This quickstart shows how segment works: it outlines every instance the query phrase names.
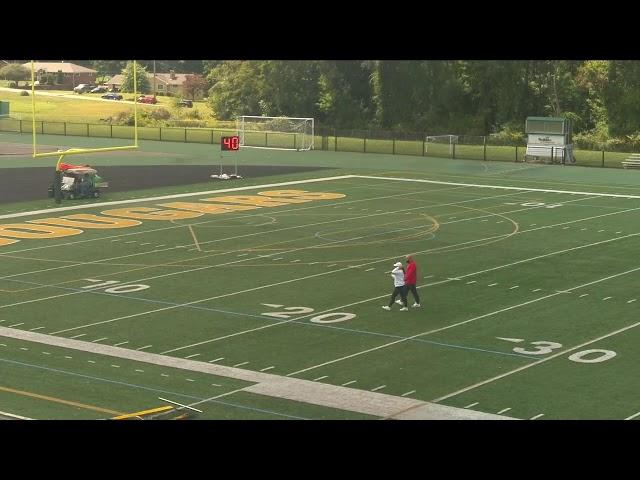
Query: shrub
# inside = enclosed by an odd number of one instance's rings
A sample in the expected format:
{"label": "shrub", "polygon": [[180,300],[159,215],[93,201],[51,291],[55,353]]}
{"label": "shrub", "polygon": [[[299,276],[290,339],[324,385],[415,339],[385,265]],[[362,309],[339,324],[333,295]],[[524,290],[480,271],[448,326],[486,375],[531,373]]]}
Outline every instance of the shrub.
{"label": "shrub", "polygon": [[22,96],[29,96],[29,94],[26,90],[22,90],[19,95]]}

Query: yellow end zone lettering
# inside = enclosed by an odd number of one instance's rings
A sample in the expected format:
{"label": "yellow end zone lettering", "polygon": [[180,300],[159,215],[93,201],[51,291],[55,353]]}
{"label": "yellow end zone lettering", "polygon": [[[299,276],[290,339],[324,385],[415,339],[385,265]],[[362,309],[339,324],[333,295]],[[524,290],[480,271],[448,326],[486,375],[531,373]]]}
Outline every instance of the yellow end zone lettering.
{"label": "yellow end zone lettering", "polygon": [[267,197],[256,195],[237,195],[235,196],[213,197],[200,200],[204,201],[211,202],[223,202],[235,204],[243,204],[264,207],[274,207],[286,205],[291,203],[283,199],[278,201]]}
{"label": "yellow end zone lettering", "polygon": [[137,220],[109,217],[102,217],[97,215],[87,214],[78,214],[55,218],[47,218],[27,221],[28,223],[45,224],[83,228],[103,229],[118,228],[125,228],[139,225],[143,222]]}
{"label": "yellow end zone lettering", "polygon": [[174,202],[172,203],[160,204],[160,206],[185,210],[193,211],[210,214],[214,214],[227,213],[233,211],[240,211],[257,209],[261,207],[236,205],[212,205],[184,202]]}
{"label": "yellow end zone lettering", "polygon": [[4,224],[0,225],[0,235],[7,237],[14,238],[34,239],[41,238],[57,238],[76,235],[84,232],[78,229],[43,225],[35,225],[24,223],[15,223],[13,224]]}
{"label": "yellow end zone lettering", "polygon": [[202,213],[184,211],[164,210],[156,208],[146,207],[134,207],[132,208],[111,209],[100,212],[103,214],[120,217],[129,218],[151,220],[173,220],[194,218],[202,216]]}
{"label": "yellow end zone lettering", "polygon": [[321,200],[342,198],[346,196],[346,194],[322,192],[309,192],[302,190],[276,190],[270,191],[258,192],[258,195],[264,196],[275,197],[292,197],[285,200],[292,203],[301,203],[316,200]]}

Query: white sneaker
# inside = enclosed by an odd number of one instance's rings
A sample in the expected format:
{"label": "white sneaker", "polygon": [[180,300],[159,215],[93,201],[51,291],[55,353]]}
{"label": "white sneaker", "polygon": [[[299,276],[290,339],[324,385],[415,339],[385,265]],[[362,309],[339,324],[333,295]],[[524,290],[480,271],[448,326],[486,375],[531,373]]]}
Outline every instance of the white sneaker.
{"label": "white sneaker", "polygon": [[413,307],[415,307],[418,308],[422,306],[418,303],[414,303],[412,306]]}
{"label": "white sneaker", "polygon": [[395,303],[399,305],[402,305],[402,301],[400,300],[396,300]]}
{"label": "white sneaker", "polygon": [[391,309],[391,307],[387,306],[385,306],[381,307],[385,310],[390,311]]}
{"label": "white sneaker", "polygon": [[404,307],[399,310],[401,311],[406,311],[410,310],[406,307]]}

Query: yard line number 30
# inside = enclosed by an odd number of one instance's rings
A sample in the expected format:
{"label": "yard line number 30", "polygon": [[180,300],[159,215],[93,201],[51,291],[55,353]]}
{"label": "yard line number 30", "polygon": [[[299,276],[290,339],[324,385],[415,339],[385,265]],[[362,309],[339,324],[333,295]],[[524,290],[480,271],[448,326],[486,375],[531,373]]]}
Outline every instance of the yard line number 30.
{"label": "yard line number 30", "polygon": [[[597,363],[606,361],[616,356],[616,352],[610,350],[600,349],[589,349],[577,352],[569,356],[568,359],[575,362],[584,363]],[[562,348],[562,344],[556,342],[544,341],[535,341],[528,343],[534,347],[528,348],[516,347],[512,350],[517,353],[531,355],[546,355],[557,349]],[[508,338],[497,337],[498,339],[516,343],[524,342],[524,339]]]}

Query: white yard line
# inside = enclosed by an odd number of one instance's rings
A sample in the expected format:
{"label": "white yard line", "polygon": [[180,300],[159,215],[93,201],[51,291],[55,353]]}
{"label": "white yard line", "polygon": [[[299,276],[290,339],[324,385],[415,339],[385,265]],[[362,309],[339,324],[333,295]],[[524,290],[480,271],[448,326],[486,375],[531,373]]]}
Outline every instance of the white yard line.
{"label": "white yard line", "polygon": [[328,375],[324,375],[324,376],[319,377],[313,380],[314,381],[318,381],[323,379],[328,378]]}
{"label": "white yard line", "polygon": [[[615,241],[623,237],[616,238],[592,243],[570,248],[533,257],[479,271],[474,272],[456,277],[459,279],[493,271],[551,256],[585,248],[603,243]],[[267,325],[241,331],[235,333],[206,340],[192,344],[174,348],[161,353],[165,354],[175,351],[225,339],[265,329],[292,322],[293,320],[285,320]],[[294,320],[301,320],[313,315],[317,315],[375,300],[388,297],[389,295],[385,294],[374,297],[318,312],[311,314],[298,317]],[[418,289],[450,282],[450,278],[441,281],[423,285],[417,287]],[[379,263],[396,257],[389,257],[388,259],[380,260],[370,263]],[[630,234],[633,236],[640,235],[640,234]],[[550,296],[558,295],[557,292]],[[543,290],[537,289],[533,292]],[[165,307],[169,309],[175,307]],[[294,282],[300,279],[295,279]]]}
{"label": "white yard line", "polygon": [[357,380],[352,380],[347,382],[346,382],[342,384],[341,385],[341,386],[345,386],[350,385],[357,382]]}
{"label": "white yard line", "polygon": [[508,407],[508,408],[503,409],[497,412],[497,414],[502,414],[512,409],[510,408],[512,407]]}
{"label": "white yard line", "polygon": [[636,301],[638,299],[632,299],[630,300],[629,300],[625,303],[631,303]]}
{"label": "white yard line", "polygon": [[274,366],[270,366],[259,370],[261,372],[267,371],[275,368]]}
{"label": "white yard line", "polygon": [[142,347],[136,348],[137,351],[141,351],[148,348],[152,347],[152,345],[147,345]]}
{"label": "white yard line", "polygon": [[115,347],[116,345],[116,347],[130,342],[126,341],[122,341],[124,342],[120,342],[114,345]]}
{"label": "white yard line", "polygon": [[183,357],[187,359],[196,357],[197,356],[202,355],[199,353],[195,353],[197,354],[193,354],[185,357]]}
{"label": "white yard line", "polygon": [[545,415],[543,414],[539,414],[537,415],[536,415],[530,418],[530,420],[534,420],[539,418]]}
{"label": "white yard line", "polygon": [[470,404],[464,407],[466,410],[466,408],[470,408],[474,406],[479,404],[479,402],[475,402],[475,403]]}
{"label": "white yard line", "polygon": [[386,385],[383,385],[376,387],[370,390],[373,392],[380,390],[386,387]]}
{"label": "white yard line", "polygon": [[247,361],[244,361],[246,362],[242,362],[235,365],[233,365],[233,367],[237,367],[245,365],[251,362]]}
{"label": "white yard line", "polygon": [[219,357],[221,358],[214,359],[209,361],[208,363],[214,363],[222,360],[226,357]]}
{"label": "white yard line", "polygon": [[[412,339],[442,331],[485,318],[528,305],[560,295],[562,293],[556,292],[544,296],[504,308],[466,320],[443,327],[427,331],[406,337],[358,352],[289,373],[287,376],[295,375],[324,366],[338,362],[395,345]],[[571,291],[635,272],[640,270],[640,266],[617,274],[611,275],[567,289],[566,291]],[[530,364],[515,370],[513,372],[526,368],[555,357],[555,355]],[[453,394],[446,396],[433,401],[438,402],[453,395]],[[501,378],[509,374],[507,373],[494,378]],[[456,394],[467,390],[462,390],[454,394]],[[477,386],[484,384],[480,382]],[[573,350],[571,349],[564,352]]]}
{"label": "white yard line", "polygon": [[400,396],[405,397],[412,394],[416,392],[416,390],[412,390],[412,391],[405,392],[405,393]]}
{"label": "white yard line", "polygon": [[640,412],[638,412],[624,419],[626,420],[630,420],[639,416],[640,416]]}
{"label": "white yard line", "polygon": [[459,390],[433,400],[436,403],[462,393],[476,388],[506,377],[511,375],[561,356],[565,355],[570,352],[599,341],[616,335],[640,325],[640,321],[627,326],[594,339],[588,341],[581,344],[561,351],[555,354],[545,358],[512,370]]}

